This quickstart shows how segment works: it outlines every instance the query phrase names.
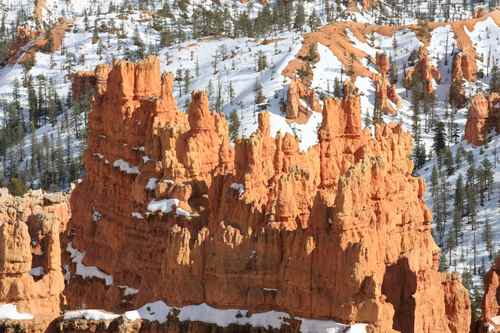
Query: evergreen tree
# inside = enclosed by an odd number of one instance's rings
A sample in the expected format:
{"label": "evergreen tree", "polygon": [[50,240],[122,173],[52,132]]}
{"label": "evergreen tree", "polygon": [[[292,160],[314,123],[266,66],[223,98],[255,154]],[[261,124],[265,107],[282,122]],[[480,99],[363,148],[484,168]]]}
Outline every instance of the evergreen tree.
{"label": "evergreen tree", "polygon": [[261,83],[259,79],[257,77],[255,85],[255,93],[256,91],[255,100],[255,104],[261,104],[265,102],[266,100],[266,99],[263,93],[263,88]]}
{"label": "evergreen tree", "polygon": [[233,103],[233,101],[235,96],[235,92],[234,87],[232,81],[230,81],[229,84],[228,92],[229,96],[229,101],[232,105]]}
{"label": "evergreen tree", "polygon": [[494,177],[493,166],[488,158],[484,158],[481,163],[481,167],[478,171],[478,175],[480,188],[481,198],[481,205],[485,204],[484,203],[485,195],[487,194],[488,201],[490,198],[493,185],[494,181]]}
{"label": "evergreen tree", "polygon": [[235,143],[239,136],[240,121],[238,115],[236,111],[232,111],[230,115],[229,124],[229,132],[231,140]]}
{"label": "evergreen tree", "polygon": [[494,249],[492,239],[492,232],[491,227],[488,216],[485,220],[485,222],[483,232],[483,240],[484,242],[489,255],[489,259],[492,260],[493,256]]}
{"label": "evergreen tree", "polygon": [[224,101],[223,97],[222,88],[222,83],[219,79],[218,83],[217,92],[217,96],[215,106],[216,112],[217,112],[221,113],[223,110]]}
{"label": "evergreen tree", "polygon": [[189,69],[186,69],[184,73],[184,92],[187,94],[189,94],[191,89],[191,78],[192,80],[191,74]]}
{"label": "evergreen tree", "polygon": [[297,29],[302,30],[305,23],[305,10],[302,1],[301,1],[297,4],[296,13],[294,24],[294,28]]}
{"label": "evergreen tree", "polygon": [[267,61],[267,56],[261,51],[259,51],[258,58],[257,67],[257,71],[260,72],[266,70],[268,66]]}
{"label": "evergreen tree", "polygon": [[449,176],[453,174],[455,170],[454,165],[454,161],[452,153],[450,148],[449,147],[445,147],[442,151],[443,161],[446,168],[447,174]]}
{"label": "evergreen tree", "polygon": [[318,29],[321,24],[321,22],[317,14],[315,9],[314,9],[309,17],[308,22],[309,25],[312,31],[314,31]]}
{"label": "evergreen tree", "polygon": [[436,225],[437,237],[439,243],[443,246],[443,238],[444,230],[443,219],[442,214],[443,214],[441,205],[442,201],[440,200],[441,196],[440,190],[441,190],[439,182],[440,178],[438,169],[434,166],[433,166],[431,178],[431,193],[433,205],[433,218]]}
{"label": "evergreen tree", "polygon": [[25,183],[21,178],[17,177],[12,177],[9,182],[8,187],[9,192],[13,195],[16,196],[23,196],[28,190],[28,189]]}
{"label": "evergreen tree", "polygon": [[500,70],[499,70],[497,65],[495,64],[494,64],[491,71],[490,87],[490,91],[500,93]]}
{"label": "evergreen tree", "polygon": [[439,122],[435,125],[434,129],[433,144],[433,148],[437,155],[440,155],[445,147],[446,147],[446,140],[445,125],[443,122]]}
{"label": "evergreen tree", "polygon": [[453,233],[449,232],[447,236],[446,243],[446,250],[448,251],[449,259],[448,266],[451,266],[452,264],[452,252],[453,250],[457,245],[456,239]]}

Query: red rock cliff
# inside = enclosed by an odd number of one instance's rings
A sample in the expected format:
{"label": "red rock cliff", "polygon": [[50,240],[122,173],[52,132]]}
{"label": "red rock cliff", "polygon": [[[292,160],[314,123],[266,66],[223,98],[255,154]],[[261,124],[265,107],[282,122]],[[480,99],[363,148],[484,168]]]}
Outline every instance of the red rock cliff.
{"label": "red rock cliff", "polygon": [[[15,304],[19,312],[33,314],[34,320],[26,321],[21,324],[25,332],[44,332],[50,322],[59,316],[61,307],[63,303],[62,294],[64,287],[64,280],[61,263],[61,248],[59,238],[59,233],[64,231],[69,218],[69,206],[66,198],[61,195],[45,195],[39,191],[33,191],[21,198],[11,196],[6,189],[0,189],[0,303]],[[35,266],[40,273],[34,277],[30,273]],[[2,330],[9,326],[8,322],[5,326],[0,325]]]}
{"label": "red rock cliff", "polygon": [[465,138],[468,142],[477,146],[484,144],[486,140],[486,136],[489,130],[493,129],[498,133],[500,133],[500,95],[493,93],[487,97],[483,94],[479,94],[473,97],[470,104],[465,130]]}
{"label": "red rock cliff", "polygon": [[499,295],[500,287],[500,258],[497,258],[494,264],[484,278],[484,294],[482,302],[482,316],[477,328],[477,333],[496,332],[500,332],[500,293]]}
{"label": "red rock cliff", "polygon": [[[431,214],[423,199],[425,188],[423,181],[412,176],[411,137],[396,125],[377,126],[375,137],[361,128],[359,96],[347,90],[343,100],[327,99],[323,105],[323,122],[319,131],[319,144],[304,152],[299,151],[297,139],[290,134],[271,137],[269,119],[266,113],[259,114],[259,128],[250,138],[239,140],[232,148],[224,115],[209,112],[207,94],[195,92],[187,115],[177,111],[172,93],[172,76],[160,74],[158,58],[149,58],[138,64],[121,61],[113,63],[106,81],[102,78],[89,119],[89,141],[85,156],[86,176],[72,193],[71,241],[73,247],[86,252],[84,264],[96,266],[114,279],[111,286],[98,279],[89,280],[73,275],[65,292],[71,308],[86,307],[123,311],[160,298],[175,306],[204,303],[220,308],[238,308],[253,311],[282,310],[301,317],[370,323],[375,332],[467,332],[470,313],[467,295],[461,284],[438,272],[439,251],[431,236]],[[138,294],[124,297],[120,285],[139,289]]]}

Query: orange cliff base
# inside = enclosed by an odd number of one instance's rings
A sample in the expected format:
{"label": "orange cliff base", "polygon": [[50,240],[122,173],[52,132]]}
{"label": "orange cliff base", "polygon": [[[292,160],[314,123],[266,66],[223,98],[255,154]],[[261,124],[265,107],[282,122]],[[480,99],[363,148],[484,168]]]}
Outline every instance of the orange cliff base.
{"label": "orange cliff base", "polygon": [[0,330],[7,332],[45,332],[50,323],[60,316],[61,307],[64,303],[62,292],[64,288],[64,277],[62,272],[60,239],[59,235],[65,231],[70,215],[69,204],[66,196],[55,194],[45,194],[40,191],[32,191],[21,198],[9,195],[7,189],[0,189],[0,305],[8,304],[15,305],[18,312],[33,316],[33,320],[11,321],[0,321]]}
{"label": "orange cliff base", "polygon": [[[228,137],[228,126],[223,115],[210,112],[206,93],[194,92],[187,115],[178,111],[172,93],[172,76],[160,74],[159,59],[151,57],[138,64],[118,60],[111,67],[99,67],[93,110],[89,116],[89,141],[85,156],[86,176],[72,193],[70,230],[66,242],[85,253],[84,264],[97,267],[113,277],[113,285],[107,285],[100,279],[85,280],[73,273],[65,292],[70,308],[100,308],[120,312],[160,299],[173,306],[206,303],[218,308],[246,309],[252,312],[278,310],[302,317],[368,323],[374,332],[441,332],[466,333],[469,328],[470,308],[467,292],[456,278],[438,272],[439,251],[431,236],[431,213],[424,203],[424,180],[412,176],[413,164],[409,158],[412,147],[411,137],[398,125],[377,126],[374,137],[361,127],[359,96],[350,91],[342,100],[325,99],[318,144],[303,152],[299,151],[297,138],[289,134],[271,137],[268,113],[259,113],[259,128],[253,135],[232,145]],[[140,290],[137,294],[125,296],[119,286],[128,286]]]}

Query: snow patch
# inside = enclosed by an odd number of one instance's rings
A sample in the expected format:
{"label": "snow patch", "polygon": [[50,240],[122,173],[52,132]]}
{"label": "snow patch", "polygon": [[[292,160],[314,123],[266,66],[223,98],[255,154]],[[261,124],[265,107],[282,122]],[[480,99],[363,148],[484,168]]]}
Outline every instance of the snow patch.
{"label": "snow patch", "polygon": [[128,174],[136,174],[136,175],[140,173],[139,169],[135,166],[130,165],[129,163],[121,159],[118,160],[117,160],[113,163],[113,167],[118,168],[123,172],[127,173]]}
{"label": "snow patch", "polygon": [[232,183],[230,186],[230,188],[238,192],[240,197],[244,194],[245,190],[245,188],[243,184],[239,183]]}
{"label": "snow patch", "polygon": [[71,242],[67,244],[66,250],[70,253],[72,262],[76,264],[76,275],[78,275],[85,279],[88,278],[96,278],[103,279],[108,286],[113,284],[113,277],[103,272],[98,268],[94,266],[87,266],[82,263],[83,259],[85,255],[85,252],[81,252],[76,249],[72,247],[72,243]]}
{"label": "snow patch", "polygon": [[0,304],[0,320],[31,320],[33,319],[33,315],[29,313],[20,313],[18,312],[15,304]]}
{"label": "snow patch", "polygon": [[43,267],[39,266],[40,267],[35,267],[31,269],[30,274],[35,277],[43,276],[45,274],[44,269]]}
{"label": "snow patch", "polygon": [[84,319],[89,320],[93,320],[97,321],[102,320],[113,320],[121,316],[119,315],[101,310],[87,309],[89,310],[80,310],[65,312],[64,316],[64,320]]}
{"label": "snow patch", "polygon": [[[272,311],[250,314],[247,310],[229,309],[222,310],[214,308],[204,303],[202,304],[185,306],[179,309],[178,318],[181,321],[197,321],[214,324],[220,327],[227,327],[232,324],[241,325],[250,325],[253,327],[270,327],[278,330],[282,325],[286,325],[286,320],[291,319],[290,315],[284,312]],[[351,326],[340,324],[336,322],[328,320],[315,320],[300,318],[295,318],[302,321],[300,331],[303,333],[339,333],[343,332],[354,333],[366,333],[366,324],[355,324]],[[124,314],[125,318],[129,320],[142,320],[156,321],[160,323],[165,323],[169,314],[174,309],[161,301],[146,304],[137,310],[129,311]]]}
{"label": "snow patch", "polygon": [[157,184],[158,180],[157,178],[151,177],[153,178],[149,178],[148,182],[145,188],[148,190],[152,191],[156,189]]}
{"label": "snow patch", "polygon": [[179,200],[174,198],[175,199],[152,200],[148,205],[147,210],[153,213],[157,212],[161,212],[166,214],[171,213],[174,209],[175,207],[175,211],[176,215],[185,217],[189,217],[190,213],[185,210],[181,208],[179,208],[179,205],[180,201]]}
{"label": "snow patch", "polygon": [[92,218],[93,222],[99,222],[103,217],[101,213],[95,209],[93,209]]}
{"label": "snow patch", "polygon": [[144,219],[143,215],[141,213],[137,212],[134,212],[130,215],[133,215],[131,216],[137,219]]}

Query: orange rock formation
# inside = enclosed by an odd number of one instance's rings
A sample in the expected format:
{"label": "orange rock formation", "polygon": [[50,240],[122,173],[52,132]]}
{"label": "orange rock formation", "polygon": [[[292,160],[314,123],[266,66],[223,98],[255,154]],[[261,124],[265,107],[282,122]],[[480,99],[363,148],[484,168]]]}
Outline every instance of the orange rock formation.
{"label": "orange rock formation", "polygon": [[494,264],[484,278],[484,294],[482,304],[482,316],[479,324],[477,328],[477,333],[498,332],[500,331],[500,299],[499,295],[500,281],[500,258],[497,258]]}
{"label": "orange rock formation", "polygon": [[321,112],[321,109],[319,101],[314,91],[307,86],[301,81],[297,79],[293,79],[290,84],[288,90],[286,110],[286,115],[287,119],[296,121],[301,122],[306,122],[310,115],[311,111],[316,112]]}
{"label": "orange rock formation", "polygon": [[469,109],[468,117],[465,129],[465,138],[468,142],[477,146],[484,144],[486,139],[486,136],[489,130],[494,129],[498,133],[500,133],[500,95],[496,93],[486,96],[480,93],[472,98]]}
{"label": "orange rock formation", "polygon": [[471,59],[470,55],[463,52],[459,52],[454,55],[452,67],[452,77],[451,81],[449,98],[451,103],[455,105],[458,108],[463,108],[467,101],[465,94],[464,80],[473,81],[476,79],[476,63],[474,58]]}
{"label": "orange rock formation", "polygon": [[[59,238],[59,233],[64,231],[69,220],[69,204],[64,196],[55,194],[45,195],[39,191],[31,192],[21,198],[11,196],[6,189],[1,189],[0,194],[0,303],[16,304],[18,312],[31,313],[35,319],[19,324],[28,332],[44,332],[47,326],[60,315],[64,285],[61,261],[61,248]],[[43,269],[44,275],[34,278],[30,273],[35,266]],[[9,327],[8,323],[3,326]]]}
{"label": "orange rock formation", "polygon": [[[412,176],[411,137],[397,125],[377,126],[375,137],[361,127],[359,98],[352,89],[346,89],[344,100],[326,99],[323,110],[323,122],[319,131],[319,143],[305,152],[299,152],[297,139],[289,134],[271,137],[268,114],[260,113],[258,130],[248,139],[239,140],[233,148],[229,143],[227,124],[223,116],[209,111],[206,93],[195,92],[187,115],[177,111],[172,93],[172,76],[160,74],[158,59],[152,57],[139,64],[120,61],[100,71],[109,75],[98,80],[93,110],[89,116],[89,143],[85,156],[86,176],[73,192],[71,202],[73,216],[70,224],[72,246],[86,253],[84,261],[113,276],[113,285],[107,286],[99,279],[85,280],[73,274],[66,292],[70,307],[102,308],[120,312],[160,298],[175,306],[206,303],[218,308],[238,308],[253,311],[281,310],[297,316],[321,319],[332,318],[340,322],[368,322],[375,332],[467,332],[470,313],[467,293],[460,283],[438,272],[439,251],[431,236],[431,214],[423,200],[425,188],[423,181]],[[139,293],[124,298],[120,285],[136,288]]]}
{"label": "orange rock formation", "polygon": [[405,75],[404,83],[406,88],[409,89],[417,84],[422,85],[422,91],[428,94],[434,94],[434,81],[439,83],[441,79],[441,74],[437,68],[432,64],[429,58],[428,52],[425,46],[424,46],[419,49],[418,54],[418,58],[416,64],[406,70]]}
{"label": "orange rock formation", "polygon": [[398,113],[396,108],[400,106],[401,100],[399,96],[396,91],[396,86],[390,81],[389,76],[390,64],[388,56],[383,53],[379,53],[381,54],[377,54],[376,61],[377,67],[378,65],[380,75],[376,75],[374,78],[376,91],[376,99],[377,106],[384,114],[388,114],[393,115]]}

